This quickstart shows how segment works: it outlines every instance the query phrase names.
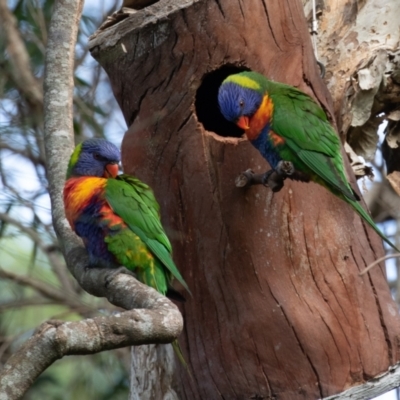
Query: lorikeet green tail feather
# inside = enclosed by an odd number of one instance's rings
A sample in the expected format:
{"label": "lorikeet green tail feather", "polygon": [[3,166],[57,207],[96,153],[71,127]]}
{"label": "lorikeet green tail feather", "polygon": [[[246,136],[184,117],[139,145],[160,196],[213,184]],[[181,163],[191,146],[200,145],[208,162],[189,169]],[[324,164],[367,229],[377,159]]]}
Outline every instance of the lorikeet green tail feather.
{"label": "lorikeet green tail feather", "polygon": [[190,369],[185,359],[178,341],[176,340],[175,340],[170,344],[172,344],[174,351],[179,360],[183,366],[187,371],[191,379],[193,379]]}
{"label": "lorikeet green tail feather", "polygon": [[398,251],[394,245],[379,229],[368,214],[357,201],[359,197],[351,187],[346,177],[341,151],[339,138],[330,124],[324,111],[312,98],[294,87],[280,83],[271,81],[256,72],[247,71],[228,76],[219,88],[218,99],[221,112],[226,119],[237,124],[245,133],[250,142],[257,148],[274,170],[281,160],[292,162],[295,170],[300,172],[311,180],[324,186],[334,194],[349,203],[366,222],[393,248]]}
{"label": "lorikeet green tail feather", "polygon": [[109,179],[107,183],[107,189],[105,197],[115,214],[119,215],[132,231],[153,255],[150,267],[144,270],[145,276],[149,277],[145,283],[155,288],[160,292],[165,295],[167,290],[166,282],[161,284],[162,277],[159,277],[159,282],[155,281],[155,286],[148,283],[151,276],[157,275],[157,272],[161,271],[165,282],[165,269],[184,286],[186,290],[190,293],[188,286],[182,277],[171,257],[172,248],[168,238],[161,224],[159,213],[159,206],[155,199],[154,195],[150,188],[136,178],[125,174],[121,174],[114,179]]}
{"label": "lorikeet green tail feather", "polygon": [[[140,281],[152,287],[162,294],[166,296],[174,277],[190,293],[189,289],[172,258],[172,246],[162,226],[159,213],[159,206],[150,187],[134,177],[126,174],[117,176],[120,152],[113,144],[102,139],[89,139],[77,146],[71,157],[67,173],[67,179],[64,189],[64,201],[66,216],[72,228],[83,240],[93,266],[117,267],[121,265],[134,272]],[[178,357],[186,368],[188,368],[176,339],[172,344]]]}

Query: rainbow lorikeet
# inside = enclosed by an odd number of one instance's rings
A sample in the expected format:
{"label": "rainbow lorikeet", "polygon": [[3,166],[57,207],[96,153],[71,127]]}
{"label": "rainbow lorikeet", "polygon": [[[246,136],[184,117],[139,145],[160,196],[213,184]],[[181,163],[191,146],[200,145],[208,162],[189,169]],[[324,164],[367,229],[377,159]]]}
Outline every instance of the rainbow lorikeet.
{"label": "rainbow lorikeet", "polygon": [[341,155],[339,138],[330,124],[324,111],[312,98],[301,91],[291,86],[269,80],[261,74],[251,71],[244,71],[227,77],[220,86],[218,94],[218,100],[221,112],[225,118],[243,129],[249,141],[257,148],[273,169],[277,168],[282,160],[291,162],[294,168],[308,179],[324,186],[337,196],[349,203],[360,216],[377,232],[380,237],[392,247],[397,250],[391,242],[379,229],[370,216],[358,202],[359,196],[351,187],[345,175],[343,160]]}
{"label": "rainbow lorikeet", "polygon": [[[175,278],[190,292],[172,258],[172,246],[162,226],[159,213],[159,206],[150,187],[134,177],[126,174],[118,175],[118,165],[120,161],[120,152],[116,146],[106,140],[97,138],[87,140],[77,145],[70,159],[64,189],[64,203],[66,216],[73,230],[82,238],[89,255],[90,265],[114,268],[122,265],[134,272],[140,281],[152,287],[164,295],[168,295],[171,281]],[[182,362],[186,366],[177,341],[173,341],[173,346]]]}

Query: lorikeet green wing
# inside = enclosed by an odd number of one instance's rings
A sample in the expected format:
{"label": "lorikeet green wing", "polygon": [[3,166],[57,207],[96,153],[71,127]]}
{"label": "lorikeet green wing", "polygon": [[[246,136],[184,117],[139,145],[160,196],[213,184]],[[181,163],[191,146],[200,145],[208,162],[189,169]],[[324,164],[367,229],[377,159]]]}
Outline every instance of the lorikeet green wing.
{"label": "lorikeet green wing", "polygon": [[[129,227],[161,262],[174,277],[190,292],[188,287],[174,263],[171,256],[172,247],[168,238],[161,224],[159,213],[159,206],[152,191],[146,184],[131,176],[124,174],[114,179],[109,179],[106,186],[105,197],[112,209]],[[112,239],[108,242],[112,244]]]}
{"label": "lorikeet green wing", "polygon": [[341,193],[349,199],[356,201],[356,196],[347,181],[341,155],[339,138],[329,123],[324,112],[310,97],[292,87],[288,87],[288,89],[282,93],[272,91],[270,95],[274,104],[274,114],[270,128],[278,135],[284,139],[285,144],[277,147],[277,151],[284,160],[291,161],[298,170],[311,173],[316,175],[314,180],[319,180]]}
{"label": "lorikeet green wing", "polygon": [[370,216],[358,202],[359,198],[348,183],[345,173],[341,155],[339,138],[329,123],[324,112],[310,97],[291,87],[290,95],[285,97],[271,93],[271,97],[276,105],[273,120],[271,124],[271,129],[285,140],[286,146],[278,147],[277,151],[283,159],[293,162],[295,168],[313,175],[313,180],[325,186],[338,196],[349,203],[359,214],[378,234],[381,238],[391,246],[395,248],[392,244],[376,225]]}

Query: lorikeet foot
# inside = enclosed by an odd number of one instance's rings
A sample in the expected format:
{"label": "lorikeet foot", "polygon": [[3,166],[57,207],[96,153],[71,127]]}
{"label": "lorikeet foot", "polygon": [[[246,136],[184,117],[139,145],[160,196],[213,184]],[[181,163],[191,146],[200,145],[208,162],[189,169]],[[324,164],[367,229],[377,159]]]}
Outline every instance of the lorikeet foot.
{"label": "lorikeet foot", "polygon": [[273,192],[278,192],[282,189],[284,185],[284,181],[287,177],[282,175],[276,170],[272,169],[268,171],[263,175],[263,182],[262,182],[264,186],[268,186]]}
{"label": "lorikeet foot", "polygon": [[276,169],[272,169],[262,174],[256,174],[250,169],[243,172],[237,177],[235,181],[236,187],[247,187],[253,185],[261,184],[270,187],[275,193],[282,189],[283,185],[283,181],[288,177],[290,177],[296,172],[294,168],[292,163],[287,161],[280,161]]}
{"label": "lorikeet foot", "polygon": [[273,192],[277,192],[281,190],[284,185],[284,181],[287,177],[291,177],[295,172],[294,166],[291,162],[282,160],[277,164],[277,167],[266,172],[263,179],[263,184],[269,187]]}
{"label": "lorikeet foot", "polygon": [[278,174],[285,178],[288,177],[289,177],[294,174],[295,170],[294,166],[293,166],[292,162],[288,161],[280,160],[282,161],[279,161],[275,170]]}
{"label": "lorikeet foot", "polygon": [[263,184],[263,180],[264,174],[256,174],[250,169],[248,169],[236,177],[235,182],[236,187],[248,187],[252,185],[261,184]]}

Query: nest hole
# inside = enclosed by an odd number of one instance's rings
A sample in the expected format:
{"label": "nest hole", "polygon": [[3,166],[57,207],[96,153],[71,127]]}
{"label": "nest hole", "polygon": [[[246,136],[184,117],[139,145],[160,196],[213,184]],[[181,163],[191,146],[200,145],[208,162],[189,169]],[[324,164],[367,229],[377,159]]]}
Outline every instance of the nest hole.
{"label": "nest hole", "polygon": [[233,123],[226,120],[221,113],[218,104],[218,91],[221,84],[225,78],[232,74],[249,70],[248,68],[241,66],[225,65],[209,73],[204,76],[202,82],[197,91],[195,101],[195,108],[197,116],[199,122],[201,122],[206,130],[211,131],[222,137],[232,137],[239,138],[245,132]]}

